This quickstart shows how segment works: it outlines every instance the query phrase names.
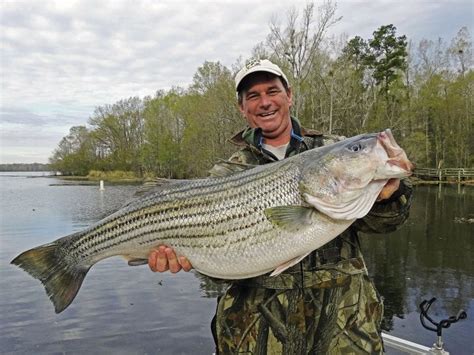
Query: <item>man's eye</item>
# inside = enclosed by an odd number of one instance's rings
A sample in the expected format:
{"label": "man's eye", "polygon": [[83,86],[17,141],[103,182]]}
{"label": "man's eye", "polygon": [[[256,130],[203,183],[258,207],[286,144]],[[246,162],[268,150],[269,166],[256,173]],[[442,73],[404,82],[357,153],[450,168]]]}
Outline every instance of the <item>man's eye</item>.
{"label": "man's eye", "polygon": [[279,93],[279,90],[271,90],[267,93],[270,95],[275,95]]}

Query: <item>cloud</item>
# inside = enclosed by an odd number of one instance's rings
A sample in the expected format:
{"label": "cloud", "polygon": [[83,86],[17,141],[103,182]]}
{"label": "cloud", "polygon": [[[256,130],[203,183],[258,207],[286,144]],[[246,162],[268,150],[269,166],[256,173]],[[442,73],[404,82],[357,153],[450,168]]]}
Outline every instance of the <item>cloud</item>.
{"label": "cloud", "polygon": [[62,137],[64,136],[64,131],[68,132],[68,128],[64,126],[57,126],[53,127],[49,126],[27,125],[23,123],[8,123],[2,122],[0,125],[0,155],[1,163],[29,163],[33,162],[46,163]]}
{"label": "cloud", "polygon": [[29,111],[16,108],[12,108],[10,109],[6,108],[2,108],[0,112],[0,123],[13,123],[23,125],[35,125],[39,126],[47,124],[47,118],[45,117]]}
{"label": "cloud", "polygon": [[472,30],[474,18],[472,2],[468,0],[460,1],[461,0],[446,2],[447,1],[421,0],[411,1],[409,6],[401,2],[389,0],[370,1],[364,0],[362,1],[343,1],[338,3],[338,13],[343,14],[345,18],[336,26],[337,32],[347,32],[351,37],[358,35],[364,38],[370,38],[373,32],[381,26],[391,24],[396,25],[399,35],[405,35],[410,39],[418,41],[424,38],[435,40],[439,37],[449,40],[454,37],[459,29],[463,26],[469,26]]}
{"label": "cloud", "polygon": [[55,112],[54,106],[49,106],[50,110],[48,114],[39,114],[23,108],[13,107],[0,107],[0,124],[10,123],[12,124],[32,126],[44,126],[61,124],[66,125],[74,125],[84,123],[88,117],[87,115],[90,109],[86,111],[67,111],[58,107]]}

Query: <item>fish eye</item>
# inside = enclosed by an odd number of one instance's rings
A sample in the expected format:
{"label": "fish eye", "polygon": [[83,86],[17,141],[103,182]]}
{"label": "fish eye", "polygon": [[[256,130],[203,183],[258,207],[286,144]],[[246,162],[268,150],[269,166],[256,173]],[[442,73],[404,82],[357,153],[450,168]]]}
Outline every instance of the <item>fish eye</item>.
{"label": "fish eye", "polygon": [[356,144],[351,145],[348,149],[353,152],[358,152],[362,150],[362,145],[360,143],[356,143]]}

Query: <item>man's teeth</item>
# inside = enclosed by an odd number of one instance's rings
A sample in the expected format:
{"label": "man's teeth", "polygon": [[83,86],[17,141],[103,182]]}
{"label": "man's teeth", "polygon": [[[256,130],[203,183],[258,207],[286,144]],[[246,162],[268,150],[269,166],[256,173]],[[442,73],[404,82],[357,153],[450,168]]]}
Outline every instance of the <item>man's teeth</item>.
{"label": "man's teeth", "polygon": [[269,116],[275,113],[277,111],[271,111],[273,112],[263,113],[259,115],[263,117]]}

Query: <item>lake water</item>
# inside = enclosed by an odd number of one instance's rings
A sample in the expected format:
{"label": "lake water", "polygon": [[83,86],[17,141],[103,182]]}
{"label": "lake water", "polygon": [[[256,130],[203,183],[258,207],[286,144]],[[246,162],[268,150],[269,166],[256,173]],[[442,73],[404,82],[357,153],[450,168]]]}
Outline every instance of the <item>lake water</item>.
{"label": "lake water", "polygon": [[[105,191],[99,191],[98,186],[59,185],[62,181],[52,177],[28,177],[33,173],[0,173],[0,352],[7,354],[33,353],[38,354],[66,353],[71,354],[211,354],[214,348],[209,324],[214,313],[218,288],[193,273],[165,274],[151,273],[146,266],[130,268],[122,258],[111,258],[96,264],[88,274],[77,297],[68,309],[57,315],[39,282],[9,263],[20,252],[84,228],[118,208],[134,194],[137,186],[106,185]],[[474,224],[455,223],[455,217],[474,217],[474,188],[470,187],[432,186],[416,188],[410,219],[402,229],[389,235],[364,235],[362,241],[369,270],[385,300],[385,312],[384,327],[390,334],[429,346],[435,341],[435,334],[423,329],[419,321],[418,304],[424,299],[439,298],[431,308],[432,318],[439,319],[456,314],[462,307],[468,314],[468,319],[455,324],[444,332],[443,338],[451,354],[474,354]]]}

